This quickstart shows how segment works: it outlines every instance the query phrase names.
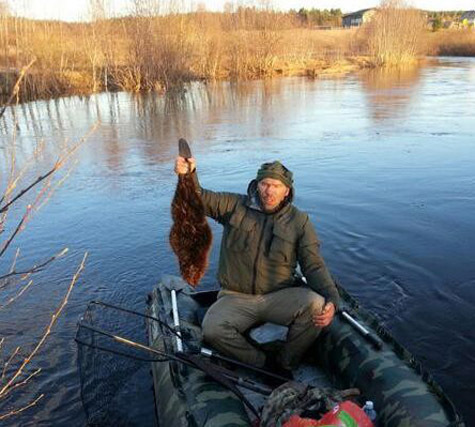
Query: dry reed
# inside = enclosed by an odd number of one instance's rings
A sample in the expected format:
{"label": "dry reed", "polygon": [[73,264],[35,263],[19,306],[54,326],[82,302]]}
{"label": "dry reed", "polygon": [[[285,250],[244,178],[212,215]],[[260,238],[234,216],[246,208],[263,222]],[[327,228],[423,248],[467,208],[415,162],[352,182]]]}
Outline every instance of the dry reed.
{"label": "dry reed", "polygon": [[219,13],[200,12],[159,15],[144,13],[142,9],[135,16],[111,19],[94,19],[89,23],[71,23],[36,21],[15,17],[3,17],[0,38],[0,62],[3,93],[11,92],[12,85],[18,76],[17,69],[35,57],[36,61],[32,70],[22,83],[23,100],[53,97],[63,94],[77,94],[108,90],[148,91],[153,90],[164,91],[195,79],[241,79],[269,77],[275,74],[296,72],[305,73],[306,66],[315,67],[315,60],[348,54],[347,49],[353,31],[321,31],[300,27],[293,16],[266,9],[240,8],[233,12]]}
{"label": "dry reed", "polygon": [[465,28],[467,29],[456,29],[440,30],[437,32],[429,32],[424,35],[423,44],[428,55],[451,56],[475,56],[475,29]]}
{"label": "dry reed", "polygon": [[372,19],[364,29],[367,39],[368,51],[375,65],[380,66],[402,65],[412,63],[417,61],[419,41],[424,29],[425,19],[419,10],[407,7],[403,0],[383,0],[380,7]]}
{"label": "dry reed", "polygon": [[[202,79],[244,79],[270,77],[276,74],[305,74],[316,75],[331,68],[341,69],[342,62],[353,62],[356,56],[367,55],[376,66],[414,62],[420,54],[473,54],[472,31],[457,31],[447,38],[443,31],[429,35],[425,17],[415,9],[407,8],[400,0],[384,0],[375,17],[357,32],[353,29],[318,30],[302,24],[295,14],[276,12],[263,3],[264,7],[235,7],[230,2],[223,14],[203,11],[179,13],[173,3],[159,2],[155,0],[134,0],[134,9],[128,17],[106,19],[108,15],[103,0],[92,0],[91,22],[75,23],[30,20],[1,14],[0,49],[0,95],[10,93],[20,68],[34,57],[36,62],[22,84],[21,91],[24,100],[53,97],[65,94],[80,94],[108,90],[147,91],[163,91],[182,86],[185,82]],[[428,38],[434,39],[440,35],[445,41],[425,43]]]}

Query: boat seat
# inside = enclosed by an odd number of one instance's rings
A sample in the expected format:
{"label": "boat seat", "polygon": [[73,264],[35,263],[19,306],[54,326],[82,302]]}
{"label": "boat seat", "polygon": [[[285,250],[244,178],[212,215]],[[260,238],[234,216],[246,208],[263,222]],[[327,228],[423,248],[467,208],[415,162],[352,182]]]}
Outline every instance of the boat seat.
{"label": "boat seat", "polygon": [[250,339],[258,345],[267,345],[278,342],[285,342],[287,338],[288,328],[287,326],[275,324],[270,322],[267,322],[261,325],[250,329],[247,333]]}
{"label": "boat seat", "polygon": [[[289,327],[285,326],[276,324],[270,322],[266,322],[258,326],[249,329],[246,334],[255,344],[261,346],[265,346],[270,344],[274,344],[287,341],[286,340]],[[201,326],[206,313],[208,307],[201,307],[196,310],[197,322]]]}

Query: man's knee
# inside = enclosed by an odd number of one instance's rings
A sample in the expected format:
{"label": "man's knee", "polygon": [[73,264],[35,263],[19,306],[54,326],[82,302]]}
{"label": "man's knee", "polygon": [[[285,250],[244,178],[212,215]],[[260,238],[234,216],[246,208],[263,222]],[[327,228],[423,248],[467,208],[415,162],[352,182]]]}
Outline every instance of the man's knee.
{"label": "man's knee", "polygon": [[325,300],[322,296],[317,293],[313,291],[309,291],[308,302],[308,306],[311,312],[320,312],[322,311],[325,304]]}
{"label": "man's knee", "polygon": [[322,296],[315,292],[311,290],[307,290],[301,297],[301,301],[299,310],[295,314],[294,323],[302,323],[306,324],[309,323],[313,323],[313,315],[322,313],[325,304],[325,300]]}
{"label": "man's knee", "polygon": [[202,329],[203,339],[208,342],[212,342],[216,340],[222,333],[221,328],[217,325],[219,325],[217,322],[210,319],[209,316],[206,316],[203,321],[202,325]]}
{"label": "man's knee", "polygon": [[212,344],[214,342],[219,341],[232,335],[236,334],[236,330],[232,325],[225,321],[217,319],[216,316],[206,316],[204,320],[202,325],[202,329],[203,339],[207,342]]}
{"label": "man's knee", "polygon": [[308,312],[313,313],[322,311],[325,303],[325,299],[321,295],[310,289],[302,289],[301,300],[301,306],[302,312]]}

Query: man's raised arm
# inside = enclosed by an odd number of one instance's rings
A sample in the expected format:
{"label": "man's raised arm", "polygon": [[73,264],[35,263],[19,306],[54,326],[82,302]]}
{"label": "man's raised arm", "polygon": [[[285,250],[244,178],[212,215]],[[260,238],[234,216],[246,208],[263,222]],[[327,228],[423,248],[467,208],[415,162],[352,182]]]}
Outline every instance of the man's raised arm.
{"label": "man's raised arm", "polygon": [[205,210],[205,215],[210,217],[221,223],[227,222],[229,216],[234,210],[237,204],[243,197],[243,196],[234,193],[218,192],[207,190],[201,187],[198,177],[196,167],[196,161],[193,157],[186,159],[183,157],[178,156],[175,161],[175,166],[174,170],[177,175],[191,173],[197,192],[200,196]]}

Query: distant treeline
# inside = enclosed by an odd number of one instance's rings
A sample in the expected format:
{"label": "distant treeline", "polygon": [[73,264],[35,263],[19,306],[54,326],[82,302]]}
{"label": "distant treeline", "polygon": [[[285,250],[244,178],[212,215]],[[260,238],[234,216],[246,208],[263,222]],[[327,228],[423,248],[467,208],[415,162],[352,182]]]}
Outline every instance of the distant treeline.
{"label": "distant treeline", "polygon": [[343,15],[341,9],[316,9],[314,8],[310,9],[302,8],[298,11],[292,10],[288,13],[295,15],[300,23],[303,25],[312,26],[329,26],[336,27],[342,25],[342,17]]}
{"label": "distant treeline", "polygon": [[460,19],[460,18],[464,12],[465,11],[429,11],[425,13],[427,13],[427,17],[431,19],[439,18],[444,19],[448,19],[455,20]]}

